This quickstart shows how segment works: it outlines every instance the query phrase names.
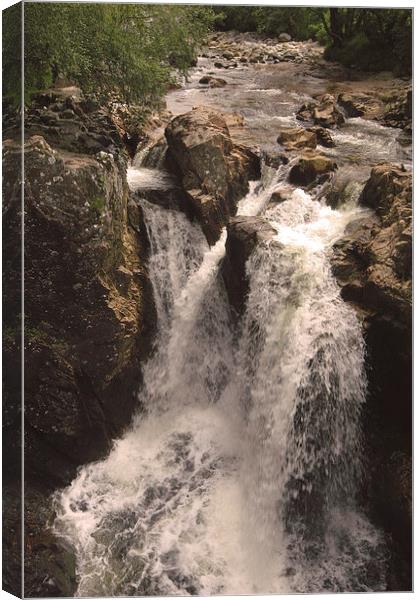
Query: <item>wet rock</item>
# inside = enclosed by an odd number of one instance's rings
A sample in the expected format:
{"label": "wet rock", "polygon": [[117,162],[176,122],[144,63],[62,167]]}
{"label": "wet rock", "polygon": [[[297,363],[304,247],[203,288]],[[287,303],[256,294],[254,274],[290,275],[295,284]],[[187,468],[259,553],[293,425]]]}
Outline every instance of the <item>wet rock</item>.
{"label": "wet rock", "polygon": [[314,102],[309,102],[305,103],[300,107],[296,113],[296,119],[301,121],[308,122],[312,120],[313,119],[313,115],[314,109],[316,106],[316,102],[312,101]]}
{"label": "wet rock", "polygon": [[412,250],[412,174],[391,165],[380,165],[373,168],[369,179],[360,197],[360,203],[374,209],[380,220],[381,225],[369,228],[368,239],[360,238],[352,232],[337,244],[336,249],[339,256],[350,262],[355,257],[363,256],[362,269],[356,268],[355,262],[352,276],[348,265],[348,278],[343,277],[334,260],[334,268],[341,284],[343,297],[358,303],[364,308],[388,315],[388,317],[408,327],[411,321],[411,272]]}
{"label": "wet rock", "polygon": [[392,91],[389,96],[381,96],[381,99],[385,105],[384,114],[379,120],[382,123],[387,126],[401,128],[408,134],[412,134],[412,89],[409,87],[401,90],[397,88]]}
{"label": "wet rock", "polygon": [[290,42],[292,38],[291,37],[289,34],[285,33],[280,33],[278,37],[278,41],[283,43],[284,42]]}
{"label": "wet rock", "polygon": [[214,61],[214,67],[217,68],[222,69],[220,68],[228,69],[229,67],[229,65],[221,62],[220,61],[216,61],[215,63]]}
{"label": "wet rock", "polygon": [[331,129],[338,127],[343,124],[345,120],[342,111],[337,105],[334,97],[330,94],[326,94],[315,100],[315,101],[303,104],[296,114],[296,119],[304,121],[313,121],[314,124],[324,128]]}
{"label": "wet rock", "polygon": [[225,118],[222,114],[203,107],[199,107],[189,112],[173,119],[166,129],[165,133],[175,172],[190,200],[190,205],[194,214],[199,221],[210,244],[216,241],[229,216],[235,214],[237,207],[237,201],[247,193],[249,181],[260,178],[260,159],[251,149],[233,143]]}
{"label": "wet rock", "polygon": [[73,550],[62,538],[57,538],[49,528],[52,524],[54,517],[54,513],[51,506],[51,500],[38,490],[31,487],[25,490],[25,527],[26,531],[25,542],[25,593],[27,597],[71,597],[75,594],[77,585],[76,574],[76,562]]}
{"label": "wet rock", "polygon": [[307,129],[307,131],[312,133],[316,135],[317,144],[321,145],[325,147],[335,147],[336,145],[334,141],[333,137],[329,130],[322,127],[312,127]]}
{"label": "wet rock", "polygon": [[[155,322],[155,313],[146,266],[148,241],[140,210],[136,207],[136,227],[131,225],[134,207],[128,210],[129,191],[126,179],[127,158],[122,138],[109,113],[101,109],[87,113],[81,96],[53,91],[37,97],[27,113],[29,121],[25,146],[25,287],[27,295],[25,305],[25,498],[37,492],[49,507],[51,491],[69,483],[82,463],[103,457],[110,448],[110,442],[130,421],[137,404],[137,392],[141,377],[141,362],[150,352]],[[33,511],[25,526],[25,543],[30,544],[25,580],[27,595],[74,595],[74,585],[69,581],[72,558],[46,535],[46,513]],[[18,214],[21,203],[19,180],[20,142],[9,129],[3,147],[4,207],[5,214]],[[44,109],[54,103],[60,126],[46,124],[40,117]],[[19,238],[18,221],[13,221],[15,227],[7,229],[7,236],[15,240]],[[62,119],[59,113],[63,108],[74,113]]]}
{"label": "wet rock", "polygon": [[312,152],[314,153],[305,153],[299,160],[298,163],[291,168],[289,176],[289,181],[294,184],[306,186],[316,181],[320,177],[331,173],[337,169],[337,164],[331,159],[321,154]]}
{"label": "wet rock", "polygon": [[[387,521],[387,529],[392,529],[397,539],[402,542],[406,532],[412,532],[412,457],[404,452],[395,450],[385,462],[377,468],[376,478],[373,484],[377,488],[375,491],[375,496],[377,503],[376,509],[379,510]],[[396,522],[398,527],[393,527]]]}
{"label": "wet rock", "polygon": [[370,96],[363,94],[357,94],[343,93],[338,96],[338,104],[343,107],[347,116],[350,117],[370,117],[375,116],[382,110],[383,106],[382,102]]}
{"label": "wet rock", "polygon": [[[25,138],[29,139],[32,135],[41,135],[51,146],[72,152],[84,154],[95,154],[102,151],[114,152],[121,149],[124,144],[121,134],[109,111],[103,107],[92,111],[92,106],[79,89],[72,87],[53,89],[35,95],[31,104],[27,109],[25,121]],[[6,136],[14,137],[13,131],[8,131]],[[49,108],[54,107],[54,111]]]}
{"label": "wet rock", "polygon": [[315,148],[317,144],[317,137],[316,133],[311,132],[301,127],[296,127],[282,130],[277,139],[278,143],[288,150],[293,150],[301,148]]}
{"label": "wet rock", "polygon": [[199,81],[200,84],[208,85],[210,87],[223,87],[228,83],[223,79],[210,76],[206,76],[202,77]]}
{"label": "wet rock", "polygon": [[326,128],[336,128],[344,123],[344,117],[337,105],[334,96],[327,94],[320,98],[319,103],[313,110],[313,117],[314,123]]}
{"label": "wet rock", "polygon": [[377,523],[391,534],[395,547],[394,551],[403,564],[408,564],[411,557],[411,541],[406,532],[411,531],[411,436],[412,400],[412,174],[392,165],[375,166],[360,198],[360,202],[374,210],[374,214],[351,224],[345,232],[345,237],[334,246],[332,269],[341,287],[341,296],[356,308],[364,322],[367,352],[368,394],[365,429],[368,442],[371,477],[368,499]]}
{"label": "wet rock", "polygon": [[221,272],[226,288],[230,303],[238,315],[242,313],[245,306],[248,289],[248,283],[246,275],[246,263],[252,252],[258,244],[267,242],[275,237],[276,231],[267,220],[261,217],[255,217],[242,216],[230,218],[227,226],[226,254],[221,267]]}
{"label": "wet rock", "polygon": [[354,181],[350,174],[349,174],[343,170],[342,172],[338,170],[331,179],[329,189],[322,191],[325,195],[327,204],[335,209],[352,202],[353,203],[359,201],[360,185],[357,181]]}
{"label": "wet rock", "polygon": [[284,153],[264,152],[262,156],[265,163],[268,167],[272,168],[277,169],[281,166],[289,163],[289,158]]}
{"label": "wet rock", "polygon": [[270,199],[270,203],[277,204],[285,201],[290,198],[294,190],[292,186],[288,184],[282,184],[273,192]]}

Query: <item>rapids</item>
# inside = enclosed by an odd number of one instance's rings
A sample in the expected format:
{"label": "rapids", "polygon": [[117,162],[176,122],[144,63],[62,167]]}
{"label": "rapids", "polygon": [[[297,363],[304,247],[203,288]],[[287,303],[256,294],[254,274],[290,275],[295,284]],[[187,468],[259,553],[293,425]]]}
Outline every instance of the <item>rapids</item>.
{"label": "rapids", "polygon": [[[309,195],[300,189],[291,189],[285,202],[273,206],[268,204],[271,193],[285,182],[290,164],[275,170],[264,166],[261,181],[252,183],[248,195],[239,202],[239,215],[264,215],[278,232],[274,239],[258,247],[247,263],[249,290],[245,312],[239,324],[232,319],[219,268],[225,252],[226,232],[210,249],[199,226],[189,221],[183,213],[141,201],[150,242],[149,270],[158,317],[158,330],[154,352],[144,368],[144,384],[139,393],[140,410],[129,429],[104,460],[84,466],[70,486],[55,495],[56,518],[53,530],[67,539],[77,552],[78,596],[251,594],[334,591],[384,591],[387,553],[383,534],[370,523],[358,503],[357,492],[363,472],[363,444],[360,421],[366,394],[365,351],[361,325],[353,309],[342,300],[328,262],[333,243],[341,237],[348,223],[368,212],[355,204],[366,167],[382,159],[407,158],[396,137],[400,132],[352,118],[337,136],[337,147],[332,149],[355,182],[351,194],[339,211],[326,206],[321,188]],[[301,91],[292,86],[271,90],[275,66],[234,71],[235,91],[202,90],[197,82],[207,65],[202,58],[185,88],[169,95],[169,106],[182,113],[198,101],[226,110],[239,110],[247,117],[247,134],[269,148],[273,140],[265,135],[266,124],[285,118],[292,124],[296,107],[304,101],[310,80]],[[166,173],[137,165],[127,172],[131,189],[139,191],[154,182],[161,190],[171,187]]]}

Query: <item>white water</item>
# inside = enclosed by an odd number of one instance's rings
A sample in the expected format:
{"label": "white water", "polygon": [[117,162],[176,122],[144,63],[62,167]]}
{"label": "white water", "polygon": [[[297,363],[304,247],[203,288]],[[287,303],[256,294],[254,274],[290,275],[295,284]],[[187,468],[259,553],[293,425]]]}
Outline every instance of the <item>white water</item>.
{"label": "white water", "polygon": [[[238,594],[304,591],[376,591],[384,588],[384,557],[382,539],[356,507],[356,488],[362,469],[362,443],[359,418],[365,395],[364,348],[361,328],[351,308],[340,299],[338,287],[331,275],[328,257],[332,244],[361,210],[352,205],[336,212],[299,190],[291,191],[286,201],[272,208],[266,207],[271,193],[285,177],[282,171],[265,170],[263,184],[253,184],[250,193],[240,204],[240,214],[254,215],[263,212],[277,230],[276,239],[257,248],[247,264],[250,288],[246,311],[238,329],[232,325],[226,295],[217,270],[224,253],[225,233],[210,250],[198,226],[190,223],[183,214],[142,202],[151,245],[150,272],[160,326],[155,353],[145,368],[141,403],[145,408],[105,460],[83,467],[78,477],[56,499],[55,531],[67,537],[76,549],[79,581],[78,595],[139,595]],[[144,176],[141,172],[130,174],[131,182]]]}

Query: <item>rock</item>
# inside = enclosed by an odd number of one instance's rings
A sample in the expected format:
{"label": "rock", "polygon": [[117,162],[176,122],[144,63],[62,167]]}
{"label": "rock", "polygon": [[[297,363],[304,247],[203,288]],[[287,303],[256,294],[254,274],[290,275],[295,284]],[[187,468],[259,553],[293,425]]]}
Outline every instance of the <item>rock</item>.
{"label": "rock", "polygon": [[[146,148],[141,148],[141,151],[145,151],[142,158],[141,163],[140,163],[142,167],[153,169],[164,169],[166,165],[167,160],[167,156],[168,144],[163,134],[162,136],[152,143],[147,145]],[[139,160],[138,155],[134,159]]]}
{"label": "rock", "polygon": [[209,86],[210,87],[223,87],[228,83],[223,79],[210,76],[206,76],[202,77],[199,81],[200,84],[204,84]]}
{"label": "rock", "polygon": [[369,119],[375,118],[379,118],[382,116],[385,106],[383,102],[378,98],[365,94],[355,94],[343,93],[338,96],[338,104],[343,107],[347,116],[350,117],[361,117]]}
{"label": "rock", "polygon": [[344,116],[336,104],[334,97],[330,94],[326,94],[320,98],[319,103],[313,110],[313,117],[314,123],[326,128],[334,128],[344,123]]}
{"label": "rock", "polygon": [[316,135],[317,144],[321,145],[325,147],[335,147],[336,145],[331,134],[329,130],[322,127],[312,127],[305,130],[312,133]]}
{"label": "rock", "polygon": [[296,114],[296,119],[304,121],[313,121],[315,125],[328,129],[338,127],[343,124],[345,119],[343,114],[337,105],[334,97],[329,94],[325,94],[315,101],[303,104]]}
{"label": "rock", "polygon": [[412,94],[410,89],[396,87],[384,92],[378,92],[365,94],[343,93],[338,96],[338,104],[344,108],[345,112],[348,117],[361,117],[367,119],[374,119],[386,126],[401,128],[411,132],[412,106]]}
{"label": "rock", "polygon": [[[382,513],[388,524],[387,528],[392,529],[397,538],[402,539],[405,534],[412,531],[412,460],[411,456],[401,451],[394,451],[386,462],[378,467],[377,472],[377,479],[374,480],[374,484],[377,488],[375,496],[377,499],[377,509]],[[394,527],[394,523],[398,524],[397,528]]]}
{"label": "rock", "polygon": [[190,200],[190,205],[195,216],[200,222],[210,244],[214,243],[218,238],[222,228],[227,222],[228,218],[237,211],[237,201],[247,193],[249,181],[260,178],[260,158],[250,149],[233,143],[224,115],[204,107],[199,107],[172,120],[167,127],[165,133],[169,148],[169,152],[175,166],[173,168]]}
{"label": "rock", "polygon": [[[380,165],[373,168],[369,179],[360,197],[360,203],[373,208],[380,219],[380,227],[369,227],[369,239],[360,238],[352,232],[337,244],[335,250],[339,256],[353,264],[353,276],[343,277],[340,267],[337,271],[336,259],[333,260],[334,270],[342,287],[343,297],[359,304],[362,308],[382,314],[406,327],[410,326],[411,316],[412,213],[411,199],[412,189],[412,174],[391,165]],[[361,269],[353,262],[354,257],[363,256]],[[347,275],[352,270],[348,264]]]}
{"label": "rock", "polygon": [[[155,325],[155,313],[151,287],[147,273],[148,239],[139,207],[128,208],[130,196],[126,178],[127,157],[121,136],[109,113],[101,109],[86,113],[81,98],[53,92],[37,97],[27,112],[29,120],[25,145],[25,344],[25,509],[34,493],[43,497],[36,506],[50,506],[50,493],[73,480],[79,465],[103,457],[110,448],[111,440],[127,426],[138,407],[137,393],[141,379],[141,363],[150,353]],[[25,521],[25,543],[30,545],[30,553],[26,551],[25,595],[74,595],[76,587],[71,575],[75,558],[47,533],[47,509],[35,511],[32,505],[30,517]],[[15,280],[19,261],[19,219],[21,200],[19,181],[21,148],[19,138],[10,129],[3,145],[5,246],[10,252],[5,264],[9,281]],[[71,107],[75,117],[60,119],[63,134],[41,119],[44,101],[47,107],[54,103],[57,111]],[[16,429],[19,416],[12,396],[5,411],[4,435],[7,440]],[[17,346],[14,341],[19,334],[19,322],[8,323],[7,364],[13,364]],[[8,473],[8,484],[12,490],[19,470]],[[130,215],[137,218],[134,228]],[[10,386],[14,395],[20,389]],[[12,514],[6,522],[14,523]]]}
{"label": "rock", "polygon": [[357,181],[353,179],[350,173],[349,174],[343,170],[342,172],[338,170],[330,182],[330,186],[328,190],[326,190],[325,196],[327,205],[335,209],[340,207],[350,202],[358,202],[360,190],[360,185]]}
{"label": "rock", "polygon": [[313,119],[313,115],[314,109],[318,103],[314,102],[307,102],[309,103],[304,103],[298,110],[296,113],[296,119],[302,121],[308,122],[312,120]]}
{"label": "rock", "polygon": [[383,125],[402,129],[407,133],[411,135],[412,131],[412,93],[410,89],[406,95],[399,96],[393,101],[386,105],[382,114],[377,117],[378,119]]}
{"label": "rock", "polygon": [[[123,147],[123,140],[120,132],[109,111],[104,108],[98,108],[92,111],[92,105],[96,106],[95,102],[86,100],[79,89],[71,87],[50,90],[35,95],[31,104],[27,110],[25,121],[25,135],[27,139],[33,135],[41,135],[51,146],[83,154],[95,154],[102,151],[112,152]],[[6,137],[13,137],[13,132],[7,132]],[[50,110],[51,105],[55,111]]]}
{"label": "rock", "polygon": [[225,51],[222,55],[222,57],[228,60],[234,59],[234,55],[233,53],[229,51]]}
{"label": "rock", "polygon": [[238,315],[242,313],[245,306],[248,289],[248,283],[246,275],[246,263],[251,254],[256,246],[261,243],[267,242],[276,236],[276,230],[271,226],[267,220],[262,217],[255,217],[242,216],[230,218],[227,226],[226,254],[221,266],[221,272],[226,288],[230,303]]}
{"label": "rock", "polygon": [[285,33],[280,33],[278,37],[278,41],[282,43],[285,42],[290,42],[292,38],[291,37],[289,34]]}
{"label": "rock", "polygon": [[363,116],[367,113],[368,109],[368,105],[371,101],[371,97],[364,95],[358,95],[346,93],[343,93],[338,96],[338,102],[344,109],[347,117],[358,117]]}
{"label": "rock", "polygon": [[328,174],[337,169],[337,164],[331,159],[321,154],[312,152],[314,153],[306,153],[299,159],[298,163],[291,168],[289,175],[289,181],[294,184],[306,186],[316,181],[320,176]]}
{"label": "rock", "polygon": [[290,128],[282,130],[277,138],[277,142],[283,146],[288,150],[294,150],[300,148],[315,148],[317,144],[317,137],[316,133],[311,132],[301,127],[297,127],[295,128]]}
{"label": "rock", "polygon": [[412,383],[412,174],[393,165],[385,164],[373,168],[370,177],[360,197],[360,202],[372,208],[376,213],[349,225],[344,238],[335,244],[332,259],[332,269],[341,287],[342,297],[356,308],[364,323],[368,380],[368,391],[365,430],[368,434],[369,454],[372,475],[368,497],[376,522],[390,533],[395,547],[394,552],[408,564],[411,556],[410,538],[405,533],[411,531],[411,443]]}
{"label": "rock", "polygon": [[54,517],[50,498],[32,488],[25,489],[25,528],[27,532],[25,539],[25,592],[28,597],[73,597],[77,589],[76,568],[76,562],[73,550],[70,545],[61,538],[57,538],[48,527],[52,525]]}
{"label": "rock", "polygon": [[277,204],[285,201],[289,199],[295,189],[291,185],[287,184],[281,184],[272,194],[270,199],[270,203]]}
{"label": "rock", "polygon": [[278,169],[281,165],[285,165],[289,163],[289,158],[283,153],[274,153],[265,151],[262,156],[265,164],[271,168]]}

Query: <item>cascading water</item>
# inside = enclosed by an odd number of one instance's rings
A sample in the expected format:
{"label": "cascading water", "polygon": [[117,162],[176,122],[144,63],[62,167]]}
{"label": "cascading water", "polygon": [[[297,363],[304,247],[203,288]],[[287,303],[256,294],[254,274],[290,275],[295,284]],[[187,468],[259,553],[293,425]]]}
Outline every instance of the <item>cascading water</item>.
{"label": "cascading water", "polygon": [[[68,539],[76,550],[79,582],[78,595],[117,595],[230,594],[302,591],[359,591],[384,589],[384,550],[380,535],[356,508],[356,489],[361,470],[362,445],[359,418],[365,395],[364,349],[361,328],[351,308],[340,299],[338,287],[331,274],[328,257],[333,242],[341,236],[347,223],[363,212],[353,204],[335,211],[296,189],[284,203],[266,209],[268,199],[285,175],[282,166],[277,172],[265,168],[263,182],[255,183],[239,208],[242,214],[254,215],[262,211],[277,231],[277,237],[256,249],[247,264],[250,287],[247,305],[239,330],[231,325],[228,304],[217,270],[224,253],[225,233],[210,250],[200,229],[182,214],[141,201],[151,247],[149,270],[153,286],[159,326],[155,352],[146,365],[140,403],[145,408],[105,460],[83,467],[74,482],[56,497],[57,517],[54,530]],[[129,175],[130,185],[137,189],[150,173],[133,169]]]}

